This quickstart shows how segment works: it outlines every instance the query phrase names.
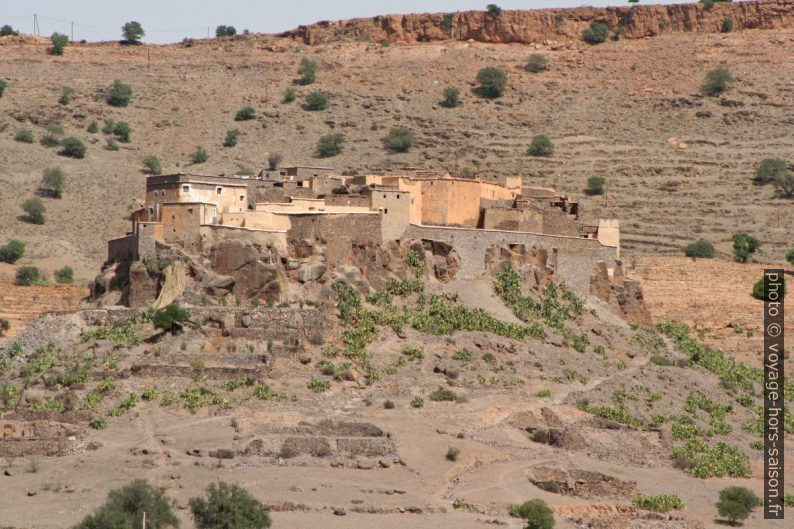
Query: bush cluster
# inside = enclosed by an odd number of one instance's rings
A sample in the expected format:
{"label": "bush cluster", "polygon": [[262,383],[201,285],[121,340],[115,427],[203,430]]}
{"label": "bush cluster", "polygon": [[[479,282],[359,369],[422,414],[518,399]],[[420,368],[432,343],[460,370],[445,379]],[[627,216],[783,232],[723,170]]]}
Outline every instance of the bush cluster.
{"label": "bush cluster", "polygon": [[303,57],[300,61],[297,72],[299,76],[298,83],[302,85],[308,85],[314,83],[316,79],[317,63],[313,60],[307,57]]}
{"label": "bush cluster", "polygon": [[409,129],[402,127],[397,127],[390,129],[385,141],[387,148],[392,151],[401,153],[406,152],[412,147],[414,139],[414,133]]}
{"label": "bush cluster", "polygon": [[324,92],[319,91],[315,91],[307,95],[305,99],[304,109],[308,111],[315,111],[324,110],[328,108],[330,101],[328,94]]}
{"label": "bush cluster", "polygon": [[133,95],[133,91],[131,86],[115,79],[109,91],[107,99],[108,104],[119,107],[127,107]]}
{"label": "bush cluster", "polygon": [[545,55],[536,53],[529,56],[525,65],[525,70],[531,73],[538,73],[547,69],[548,69],[548,60]]}
{"label": "bush cluster", "polygon": [[499,98],[503,93],[507,83],[507,75],[502,69],[495,67],[487,67],[479,70],[476,79],[480,85],[479,89],[481,94],[485,97],[490,98]]}
{"label": "bush cluster", "polygon": [[685,256],[693,258],[713,258],[715,254],[714,246],[708,241],[704,239],[700,239],[687,245],[684,250]]}
{"label": "bush cluster", "polygon": [[51,35],[51,42],[52,46],[50,49],[50,53],[54,55],[62,56],[66,47],[69,43],[69,36],[56,32]]}
{"label": "bush cluster", "polygon": [[24,256],[25,250],[25,244],[21,241],[15,239],[11,239],[4,245],[0,247],[0,262],[12,264],[14,263]]}
{"label": "bush cluster", "polygon": [[27,221],[31,223],[40,225],[44,224],[46,220],[45,216],[46,208],[42,200],[38,198],[31,198],[22,203],[22,209],[27,213]]}
{"label": "bush cluster", "polygon": [[340,133],[330,133],[323,136],[318,140],[317,149],[317,156],[323,158],[336,156],[341,153],[344,140],[344,136]]}
{"label": "bush cluster", "polygon": [[602,43],[606,41],[609,35],[609,27],[601,22],[593,21],[590,26],[582,32],[582,39],[589,44],[594,45]]}
{"label": "bush cluster", "polygon": [[445,108],[452,108],[456,107],[460,105],[460,90],[456,87],[446,87],[443,91],[443,98],[440,105]]}
{"label": "bush cluster", "polygon": [[526,153],[531,156],[545,157],[553,155],[554,151],[554,146],[551,140],[546,135],[535,135],[532,139],[531,143]]}
{"label": "bush cluster", "polygon": [[235,26],[218,25],[215,31],[216,37],[222,37],[235,36],[237,33]]}
{"label": "bush cluster", "polygon": [[58,167],[50,168],[44,170],[40,189],[55,198],[61,198],[65,188],[66,176],[63,170]]}

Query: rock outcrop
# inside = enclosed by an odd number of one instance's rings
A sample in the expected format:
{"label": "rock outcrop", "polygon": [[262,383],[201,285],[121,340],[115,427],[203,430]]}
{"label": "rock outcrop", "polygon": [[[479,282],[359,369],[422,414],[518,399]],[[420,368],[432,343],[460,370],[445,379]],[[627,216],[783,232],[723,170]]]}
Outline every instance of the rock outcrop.
{"label": "rock outcrop", "polygon": [[630,324],[648,325],[652,324],[651,316],[644,299],[642,288],[638,281],[626,278],[623,274],[621,261],[617,260],[611,278],[604,261],[599,261],[592,270],[590,280],[590,293],[603,301],[616,305],[624,319]]}
{"label": "rock outcrop", "polygon": [[449,13],[390,15],[339,21],[323,21],[283,33],[282,36],[301,40],[309,45],[345,40],[404,43],[451,40],[471,40],[490,43],[538,43],[550,40],[580,40],[582,31],[593,21],[605,23],[613,30],[620,30],[624,38],[643,38],[657,35],[663,32],[719,32],[725,18],[733,19],[734,29],[777,29],[794,27],[794,3],[790,0],[765,1],[717,3],[708,11],[701,3],[596,8],[588,7],[533,10],[504,10],[498,18],[484,11],[473,11]]}

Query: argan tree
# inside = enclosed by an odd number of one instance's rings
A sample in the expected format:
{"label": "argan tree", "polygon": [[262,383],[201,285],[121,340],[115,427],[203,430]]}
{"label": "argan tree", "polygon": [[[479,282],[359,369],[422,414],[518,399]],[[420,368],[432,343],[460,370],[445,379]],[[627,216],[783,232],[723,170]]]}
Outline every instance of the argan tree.
{"label": "argan tree", "polygon": [[189,500],[190,509],[197,529],[266,529],[272,525],[268,508],[252,496],[249,492],[235,484],[229,484],[224,482],[210,483],[206,490],[206,498],[196,497]]}
{"label": "argan tree", "polygon": [[61,198],[65,187],[66,179],[66,175],[63,170],[58,167],[45,169],[40,187],[41,190],[46,192],[55,198]]}
{"label": "argan tree", "polygon": [[51,42],[52,46],[50,49],[50,53],[53,55],[63,55],[66,47],[69,43],[69,36],[56,32],[51,35]]}
{"label": "argan tree", "polygon": [[507,83],[507,75],[502,69],[495,67],[487,67],[479,70],[476,79],[480,85],[479,89],[481,94],[485,97],[490,98],[495,98],[500,97],[503,93]]}
{"label": "argan tree", "polygon": [[136,21],[131,21],[126,23],[122,27],[122,34],[125,41],[129,43],[136,44],[146,35],[140,23]]}

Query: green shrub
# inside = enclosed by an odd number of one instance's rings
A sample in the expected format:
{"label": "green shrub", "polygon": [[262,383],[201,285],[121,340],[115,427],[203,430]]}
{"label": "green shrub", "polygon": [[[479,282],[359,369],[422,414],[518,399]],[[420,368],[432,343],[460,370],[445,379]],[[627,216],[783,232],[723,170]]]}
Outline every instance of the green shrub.
{"label": "green shrub", "polygon": [[446,459],[450,461],[457,461],[458,458],[460,454],[460,449],[459,449],[455,447],[449,447],[447,452],[446,455]]}
{"label": "green shrub", "polygon": [[97,133],[99,131],[99,127],[97,121],[93,120],[88,126],[86,130],[90,133],[93,134]]}
{"label": "green shrub", "polygon": [[122,82],[119,80],[114,80],[107,97],[107,103],[113,106],[120,107],[127,107],[133,95],[133,91],[131,86]]}
{"label": "green shrub", "polygon": [[713,96],[718,95],[726,91],[734,81],[734,79],[728,69],[723,67],[719,67],[708,72],[703,86],[703,90],[706,95]]}
{"label": "green shrub", "polygon": [[790,248],[787,252],[785,257],[788,262],[793,265],[794,265],[794,248]]}
{"label": "green shrub", "polygon": [[414,139],[414,132],[404,127],[395,127],[390,130],[386,138],[385,142],[388,149],[394,152],[407,152],[412,147]]}
{"label": "green shrub", "polygon": [[190,509],[197,529],[267,529],[271,524],[269,509],[253,497],[249,492],[235,484],[230,484],[222,482],[212,483],[206,488],[206,499],[197,497],[189,500]]}
{"label": "green shrub", "polygon": [[50,39],[52,46],[50,49],[50,53],[54,55],[62,56],[66,47],[69,43],[69,36],[56,32],[51,35]]}
{"label": "green shrub", "polygon": [[592,21],[589,28],[585,29],[582,33],[582,39],[589,44],[594,45],[602,43],[606,41],[609,35],[609,27],[602,23],[596,21]]}
{"label": "green shrub", "polygon": [[386,400],[383,404],[384,409],[393,409],[396,407],[395,406],[394,402],[390,400]]}
{"label": "green shrub", "polygon": [[554,151],[554,145],[548,137],[544,135],[537,135],[532,138],[531,144],[528,149],[527,154],[531,156],[545,156],[545,157],[553,155]]}
{"label": "green shrub", "polygon": [[70,103],[71,99],[75,92],[73,88],[66,86],[62,87],[62,92],[60,97],[58,101],[60,105],[67,105]]}
{"label": "green shrub", "polygon": [[760,246],[760,242],[756,238],[745,233],[737,233],[732,236],[733,246],[733,251],[734,259],[738,262],[747,262],[750,256],[757,251]]}
{"label": "green shrub", "polygon": [[62,284],[69,284],[73,283],[74,279],[73,274],[73,270],[70,266],[66,266],[60,269],[59,269],[54,272],[54,276],[57,283]]}
{"label": "green shrub", "polygon": [[154,487],[144,480],[136,480],[128,485],[110,492],[106,501],[97,511],[86,517],[71,529],[132,529],[140,527],[144,511],[146,515],[146,529],[165,529],[171,527],[177,527],[181,524],[171,509],[171,502],[165,495],[164,490]]}
{"label": "green shrub", "polygon": [[443,99],[440,104],[443,108],[452,108],[456,107],[460,105],[460,90],[456,87],[446,87],[443,91]]}
{"label": "green shrub", "polygon": [[95,417],[89,422],[89,426],[94,429],[105,429],[107,426],[107,419],[104,417]]}
{"label": "green shrub", "polygon": [[129,43],[137,43],[141,38],[145,36],[144,30],[139,22],[135,21],[131,21],[126,23],[122,27],[122,35],[125,40]]}
{"label": "green shrub", "polygon": [[459,397],[456,393],[451,390],[447,388],[439,388],[430,393],[429,398],[431,401],[438,402],[453,402],[457,401]]}
{"label": "green shrub", "polygon": [[344,136],[340,133],[331,133],[321,137],[318,141],[317,148],[317,156],[322,157],[322,158],[335,156],[341,153],[344,140]]}
{"label": "green shrub", "polygon": [[9,36],[16,35],[19,33],[10,25],[6,24],[1,27],[0,28],[0,37],[5,36]]}
{"label": "green shrub", "polygon": [[684,250],[685,256],[693,258],[713,258],[715,254],[715,251],[712,243],[704,239],[700,239],[687,245]]}
{"label": "green shrub", "polygon": [[111,134],[113,133],[114,125],[114,121],[111,119],[106,119],[105,118],[104,123],[102,130],[103,134]]}
{"label": "green shrub", "polygon": [[118,151],[119,149],[118,145],[115,139],[113,138],[107,138],[106,143],[106,149],[110,151]]}
{"label": "green shrub", "polygon": [[24,256],[25,250],[25,244],[21,241],[15,239],[11,239],[4,246],[0,246],[0,262],[12,264],[14,263]]}
{"label": "green shrub", "polygon": [[476,79],[480,85],[479,89],[481,94],[485,97],[490,98],[499,98],[503,93],[507,83],[507,75],[502,69],[495,67],[487,67],[479,70]]}
{"label": "green shrub", "polygon": [[229,148],[236,146],[241,132],[237,129],[227,130],[226,136],[223,143],[223,146]]}
{"label": "green shrub", "polygon": [[775,182],[779,175],[784,174],[789,172],[788,167],[788,163],[786,160],[779,158],[765,158],[759,165],[756,170],[756,174],[753,180],[756,185],[763,185]]}
{"label": "green shrub", "polygon": [[293,87],[289,87],[285,89],[282,100],[283,103],[289,103],[293,102],[296,98],[296,92]]}
{"label": "green shrub", "polygon": [[164,331],[173,331],[181,329],[183,323],[188,321],[190,316],[188,311],[180,307],[176,304],[171,304],[163,309],[155,310],[151,317],[151,321],[155,328],[161,329]]}
{"label": "green shrub", "polygon": [[305,57],[300,60],[297,72],[299,76],[298,82],[302,85],[308,85],[314,83],[316,79],[317,63],[309,58]]}
{"label": "green shrub", "polygon": [[147,155],[143,160],[143,164],[149,174],[154,175],[160,175],[162,172],[162,168],[160,159],[156,156],[152,155]]}
{"label": "green shrub", "polygon": [[655,512],[664,513],[674,510],[680,510],[684,508],[684,504],[677,494],[669,494],[647,495],[639,494],[631,500],[634,505],[641,509]]}
{"label": "green shrub", "polygon": [[305,99],[304,109],[308,111],[317,111],[327,109],[329,105],[329,98],[327,94],[318,90],[307,95]]}
{"label": "green shrub", "polygon": [[705,11],[709,11],[713,8],[715,1],[716,0],[700,0],[700,2],[704,7]]}
{"label": "green shrub", "polygon": [[721,33],[728,33],[732,31],[733,27],[733,20],[729,18],[725,18],[727,19],[724,19],[721,25],[721,30],[720,28]]}
{"label": "green shrub", "polygon": [[235,117],[235,121],[242,121],[253,120],[255,117],[255,110],[252,106],[247,106],[237,111]]}
{"label": "green shrub", "polygon": [[548,68],[548,60],[546,56],[542,54],[535,53],[529,56],[525,65],[525,70],[531,73],[538,73],[543,71]]}
{"label": "green shrub", "polygon": [[411,399],[410,403],[411,407],[416,408],[422,408],[424,405],[424,400],[421,396],[417,396]]}
{"label": "green shrub", "polygon": [[129,143],[132,130],[131,126],[128,123],[119,121],[114,124],[113,133],[122,143]]}
{"label": "green shrub", "polygon": [[273,171],[277,170],[282,160],[282,156],[279,152],[269,153],[268,160],[268,164],[269,170],[273,170]]}
{"label": "green shrub", "polygon": [[215,34],[218,38],[222,37],[235,36],[237,33],[236,28],[233,26],[220,25],[216,27]]}
{"label": "green shrub", "polygon": [[491,15],[495,17],[499,17],[501,15],[502,11],[502,10],[498,5],[494,4],[488,4],[486,7],[487,12]]}
{"label": "green shrub", "polygon": [[784,197],[789,198],[794,197],[794,173],[787,171],[779,175],[778,175],[774,182],[774,186],[777,192]]}
{"label": "green shrub", "polygon": [[7,88],[8,84],[6,80],[2,79],[0,79],[0,97],[2,97],[4,93],[4,90]]}
{"label": "green shrub", "polygon": [[755,507],[763,505],[762,500],[747,488],[738,486],[732,486],[721,490],[719,493],[719,499],[716,505],[719,515],[727,519],[733,526],[736,521],[746,519],[754,509]]}
{"label": "green shrub", "polygon": [[[767,284],[766,280],[766,276],[763,276],[755,283],[752,289],[751,295],[755,298],[761,300],[770,300],[770,293]],[[777,300],[781,299],[785,297],[785,282],[782,282],[781,289]]]}
{"label": "green shrub", "polygon": [[15,134],[14,139],[18,142],[31,144],[34,143],[34,138],[33,134],[30,130],[26,129],[21,129]]}
{"label": "green shrub", "polygon": [[87,151],[87,148],[82,141],[75,137],[67,137],[61,141],[61,146],[62,148],[59,154],[66,156],[80,159],[84,158]]}
{"label": "green shrub", "polygon": [[605,178],[601,176],[592,176],[588,178],[585,193],[591,196],[602,195],[605,193]]}
{"label": "green shrub", "polygon": [[65,187],[66,180],[66,176],[63,170],[58,167],[50,168],[44,170],[40,189],[55,198],[61,198]]}
{"label": "green shrub", "polygon": [[525,529],[553,529],[555,525],[554,515],[552,510],[542,499],[533,499],[518,505],[512,505],[509,512],[511,516],[522,519],[526,521]]}
{"label": "green shrub", "polygon": [[55,147],[60,145],[60,141],[54,134],[47,134],[43,135],[39,141],[42,146],[49,147]]}
{"label": "green shrub", "polygon": [[31,223],[40,225],[44,224],[46,220],[45,216],[46,208],[43,202],[38,198],[31,198],[22,203],[22,209],[27,213],[26,220]]}
{"label": "green shrub", "polygon": [[38,268],[31,266],[25,266],[17,269],[15,276],[15,284],[19,286],[28,286],[35,285],[44,279]]}
{"label": "green shrub", "polygon": [[199,146],[196,150],[192,155],[191,159],[193,164],[198,164],[205,163],[209,157],[209,153],[203,148]]}
{"label": "green shrub", "polygon": [[307,385],[307,388],[313,392],[317,393],[321,393],[330,390],[330,383],[329,381],[316,378],[312,378]]}

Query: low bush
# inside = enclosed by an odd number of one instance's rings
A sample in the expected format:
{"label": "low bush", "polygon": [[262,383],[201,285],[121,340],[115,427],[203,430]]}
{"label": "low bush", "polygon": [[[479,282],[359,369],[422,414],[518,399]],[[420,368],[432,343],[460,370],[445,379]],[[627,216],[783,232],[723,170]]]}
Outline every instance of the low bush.
{"label": "low bush", "polygon": [[605,193],[605,178],[601,176],[592,176],[588,178],[585,193],[591,196],[602,195]]}
{"label": "low bush", "polygon": [[94,120],[89,124],[86,130],[91,134],[95,134],[99,131],[99,127],[97,121]]}
{"label": "low bush", "polygon": [[160,175],[162,172],[162,168],[160,159],[156,156],[152,155],[147,155],[143,160],[143,165],[149,174],[154,175]]}
{"label": "low bush", "polygon": [[756,173],[753,182],[758,185],[763,185],[773,183],[777,180],[778,176],[789,172],[788,163],[786,160],[779,158],[767,158],[762,160],[756,170]]}
{"label": "low bush", "polygon": [[779,175],[778,175],[774,182],[774,186],[777,192],[782,196],[788,198],[794,197],[794,173],[787,171]]}
{"label": "low bush", "polygon": [[269,170],[273,170],[273,171],[277,170],[282,160],[282,156],[279,152],[275,152],[268,155],[268,164]]}
{"label": "low bush", "polygon": [[6,80],[2,79],[0,79],[0,97],[2,97],[4,93],[4,90],[7,88],[8,84]]}
{"label": "low bush", "polygon": [[309,58],[305,57],[300,60],[297,72],[299,76],[298,83],[302,85],[308,85],[314,83],[316,79],[317,63]]}
{"label": "low bush", "polygon": [[0,262],[12,264],[14,263],[24,256],[25,250],[25,244],[21,241],[15,239],[11,239],[4,245],[0,247]]}
{"label": "low bush", "polygon": [[61,155],[79,159],[84,158],[87,151],[87,148],[82,141],[75,137],[68,137],[61,141],[62,150],[60,152]]}
{"label": "low bush", "polygon": [[52,45],[49,52],[53,55],[57,55],[59,56],[64,54],[65,49],[69,43],[69,37],[66,35],[56,32],[51,35],[50,39]]}
{"label": "low bush", "polygon": [[792,265],[794,265],[794,248],[792,248],[787,251],[785,259]]}
{"label": "low bush", "polygon": [[507,83],[507,75],[502,69],[495,67],[487,67],[480,70],[475,78],[480,85],[479,88],[481,95],[488,98],[499,98],[503,93]]}
{"label": "low bush", "polygon": [[63,170],[58,167],[50,168],[44,170],[40,189],[55,198],[60,198],[62,197],[66,182],[66,176]]}
{"label": "low bush", "polygon": [[163,309],[155,310],[151,317],[151,320],[155,328],[160,329],[167,332],[181,329],[183,323],[188,321],[190,316],[188,311],[180,307],[176,304],[171,304]]}
{"label": "low bush", "polygon": [[75,92],[73,88],[67,86],[63,86],[62,89],[61,95],[58,101],[60,105],[67,105],[70,103],[71,99]]}
{"label": "low bush", "polygon": [[[770,289],[767,284],[766,277],[768,276],[763,276],[754,284],[751,293],[754,298],[761,300],[766,300],[768,301],[773,300],[770,294]],[[780,290],[777,294],[775,301],[785,298],[785,282],[783,282]]]}
{"label": "low bush", "polygon": [[451,390],[446,388],[439,388],[430,393],[429,399],[436,402],[447,401],[455,402],[459,398],[457,394]]}
{"label": "low bush", "polygon": [[383,407],[386,409],[393,409],[396,407],[395,406],[394,402],[390,400],[386,400],[385,402],[384,400]]}
{"label": "low bush", "polygon": [[283,103],[289,103],[293,102],[296,98],[296,92],[293,87],[289,87],[285,89],[282,100]]}
{"label": "low bush", "polygon": [[456,87],[447,87],[442,91],[443,98],[440,105],[445,108],[452,108],[456,107],[460,105],[460,90]]}
{"label": "low bush", "polygon": [[411,407],[416,408],[422,408],[424,405],[424,399],[421,397],[417,396],[411,399],[410,403]]}
{"label": "low bush", "polygon": [[206,498],[196,497],[189,500],[190,510],[197,529],[267,529],[271,524],[269,509],[244,489],[237,485],[222,482],[212,483],[206,488]]}
{"label": "low bush", "polygon": [[247,106],[237,111],[235,117],[235,121],[242,121],[253,120],[255,117],[255,110],[252,106]]}
{"label": "low bush", "polygon": [[341,153],[344,140],[344,136],[340,133],[331,133],[321,137],[318,141],[317,148],[317,156],[323,158],[332,157]]}
{"label": "low bush", "polygon": [[548,137],[544,135],[535,135],[532,139],[531,143],[526,153],[531,156],[544,157],[553,155],[554,151],[554,145]]}
{"label": "low bush", "polygon": [[633,498],[632,503],[637,507],[641,509],[655,512],[664,513],[673,510],[680,510],[684,508],[684,504],[677,494],[672,494],[644,495],[640,494]]}
{"label": "low bush", "polygon": [[745,233],[737,233],[732,236],[733,248],[733,253],[734,259],[738,262],[747,262],[750,256],[757,251],[760,246],[760,242],[754,237]]}
{"label": "low bush", "polygon": [[201,147],[197,147],[197,148],[192,155],[191,159],[193,164],[198,164],[205,163],[209,157],[209,153],[205,149]]}
{"label": "low bush", "polygon": [[28,129],[21,129],[14,135],[14,140],[18,142],[31,144],[35,142],[33,133]]}
{"label": "low bush", "polygon": [[70,284],[74,282],[74,277],[73,270],[70,266],[66,266],[59,269],[54,272],[55,281],[59,284]]}
{"label": "low bush", "polygon": [[594,45],[602,43],[606,41],[609,35],[609,27],[602,23],[596,21],[592,21],[589,28],[585,29],[582,33],[582,39],[589,44]]}
{"label": "low bush", "polygon": [[402,127],[397,127],[390,129],[385,141],[387,148],[392,151],[401,153],[406,152],[412,147],[414,139],[414,133],[409,129]]}
{"label": "low bush", "polygon": [[130,143],[131,139],[131,135],[132,129],[130,125],[125,122],[119,121],[114,124],[113,133],[122,143]]}
{"label": "low bush", "polygon": [[229,148],[236,146],[241,132],[237,129],[227,130],[226,136],[223,143],[223,146]]}
{"label": "low bush", "polygon": [[715,251],[712,243],[704,239],[700,239],[689,244],[684,248],[684,252],[687,257],[696,258],[713,258],[715,254]]}
{"label": "low bush", "polygon": [[146,526],[150,529],[163,529],[179,526],[179,520],[171,509],[171,501],[166,497],[163,489],[155,488],[144,480],[136,480],[128,485],[110,492],[105,503],[72,528],[75,529],[105,529],[113,527],[119,529],[131,529],[140,526],[144,512],[146,517]]}
{"label": "low bush", "polygon": [[720,32],[724,33],[728,33],[732,31],[733,27],[733,20],[729,18],[727,18],[722,21]]}
{"label": "low bush", "polygon": [[218,38],[222,37],[235,36],[237,33],[236,28],[233,26],[220,25],[216,27],[215,33]]}
{"label": "low bush", "polygon": [[107,103],[113,106],[122,107],[126,107],[131,100],[133,93],[132,87],[129,85],[124,83],[119,80],[114,80],[114,81],[109,91],[107,99]]}
{"label": "low bush", "polygon": [[42,200],[38,198],[31,198],[22,203],[22,209],[27,213],[26,220],[33,224],[43,225],[46,220],[45,213],[46,215],[46,208]]}
{"label": "low bush", "polygon": [[43,280],[43,276],[37,267],[29,266],[25,266],[17,269],[15,276],[15,284],[19,286],[29,286],[34,285]]}
{"label": "low bush", "polygon": [[328,108],[329,104],[329,96],[324,92],[319,91],[315,91],[307,95],[305,99],[304,109],[308,111],[315,111],[324,110]]}
{"label": "low bush", "polygon": [[510,507],[509,514],[514,517],[522,519],[526,521],[525,529],[554,529],[555,523],[553,510],[542,499],[533,499],[518,505],[513,505]]}
{"label": "low bush", "polygon": [[734,81],[733,77],[727,68],[719,67],[708,72],[703,87],[703,91],[706,95],[713,96],[718,95],[728,90]]}
{"label": "low bush", "polygon": [[460,449],[459,449],[455,447],[449,447],[447,452],[446,455],[446,459],[450,461],[457,461],[458,458],[460,454]]}
{"label": "low bush", "polygon": [[487,12],[492,16],[497,17],[501,16],[502,10],[498,5],[494,4],[488,4],[486,7]]}
{"label": "low bush", "polygon": [[536,53],[529,56],[525,65],[525,70],[531,73],[539,73],[548,69],[548,60],[545,55]]}

